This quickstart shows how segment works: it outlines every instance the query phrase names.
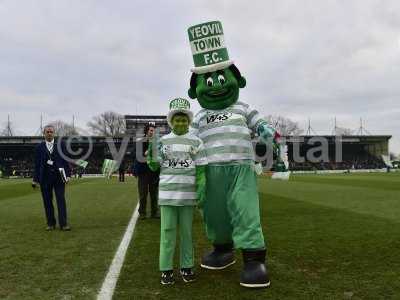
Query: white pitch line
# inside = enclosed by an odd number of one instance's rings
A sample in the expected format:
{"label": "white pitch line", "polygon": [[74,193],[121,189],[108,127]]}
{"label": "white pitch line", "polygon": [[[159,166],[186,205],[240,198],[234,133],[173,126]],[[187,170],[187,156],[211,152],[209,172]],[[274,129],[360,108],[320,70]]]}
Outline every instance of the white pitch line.
{"label": "white pitch line", "polygon": [[128,225],[122,240],[110,266],[107,274],[102,285],[100,292],[98,293],[97,300],[111,300],[115,289],[126,254],[128,248],[133,234],[138,217],[138,213],[139,203],[138,203]]}

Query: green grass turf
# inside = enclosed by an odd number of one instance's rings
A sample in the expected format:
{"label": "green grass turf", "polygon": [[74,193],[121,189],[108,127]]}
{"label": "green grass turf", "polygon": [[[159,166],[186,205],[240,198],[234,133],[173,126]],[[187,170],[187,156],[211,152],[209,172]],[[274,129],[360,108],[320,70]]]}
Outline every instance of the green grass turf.
{"label": "green grass turf", "polygon": [[[260,178],[259,183],[263,229],[268,245],[268,256],[272,287],[264,290],[248,290],[240,287],[238,282],[242,264],[239,251],[237,264],[226,270],[214,272],[196,268],[199,280],[191,284],[184,284],[179,277],[174,286],[164,287],[159,284],[158,260],[159,234],[159,220],[149,219],[139,221],[113,299],[365,299],[400,299],[400,174],[346,174],[342,175],[296,175],[288,182]],[[44,212],[39,191],[33,191],[28,180],[0,180],[0,299],[94,299],[100,287],[136,204],[136,182],[132,180],[124,184],[102,179],[86,179],[75,181],[68,187],[67,196],[72,232],[45,232]],[[198,266],[201,255],[211,247],[205,237],[202,223],[197,213],[194,226],[195,253]]]}
{"label": "green grass turf", "polygon": [[0,299],[92,299],[96,296],[136,204],[137,195],[136,184],[132,179],[125,183],[118,183],[115,178],[110,181],[103,179],[84,179],[72,182],[67,188],[66,194],[69,218],[72,228],[72,232],[62,232],[58,230],[49,233],[44,230],[46,226],[42,202],[39,190],[33,190],[28,180],[0,180]]}
{"label": "green grass turf", "polygon": [[[238,263],[225,271],[209,271],[196,267],[198,281],[187,285],[178,277],[175,285],[166,287],[159,284],[158,260],[159,234],[159,221],[153,220],[139,221],[115,293],[115,299],[291,299],[400,299],[400,174],[346,174],[342,175],[303,175],[295,176],[288,182],[260,178],[259,183],[263,229],[268,245],[268,256],[271,281],[271,287],[264,290],[247,290],[238,285],[242,263],[239,252],[237,252]],[[198,266],[201,256],[210,246],[204,236],[203,227],[198,213],[194,225],[195,254]]]}

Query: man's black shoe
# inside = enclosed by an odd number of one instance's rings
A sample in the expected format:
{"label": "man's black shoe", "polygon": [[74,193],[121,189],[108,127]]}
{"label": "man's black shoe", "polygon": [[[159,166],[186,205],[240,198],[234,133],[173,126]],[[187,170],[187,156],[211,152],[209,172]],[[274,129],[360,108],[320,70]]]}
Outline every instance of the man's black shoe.
{"label": "man's black shoe", "polygon": [[166,271],[162,271],[161,274],[161,281],[160,281],[162,285],[171,285],[175,283],[173,272],[173,270],[170,270]]}
{"label": "man's black shoe", "polygon": [[266,250],[264,249],[256,249],[254,250],[243,250],[243,259],[244,263],[243,270],[241,276],[240,285],[249,288],[265,288],[269,286],[270,282],[265,264],[265,260]]}
{"label": "man's black shoe", "polygon": [[71,227],[69,226],[64,226],[60,228],[62,231],[71,231]]}
{"label": "man's black shoe", "polygon": [[192,268],[182,268],[180,271],[180,273],[182,277],[183,281],[187,283],[195,281],[196,279],[195,275]]}
{"label": "man's black shoe", "polygon": [[152,213],[151,218],[157,219],[160,219],[160,215],[157,213],[153,214]]}
{"label": "man's black shoe", "polygon": [[232,265],[236,262],[234,257],[233,244],[229,242],[229,244],[214,245],[214,250],[207,254],[202,257],[201,267],[204,268],[214,270],[219,270],[224,269],[231,265]]}

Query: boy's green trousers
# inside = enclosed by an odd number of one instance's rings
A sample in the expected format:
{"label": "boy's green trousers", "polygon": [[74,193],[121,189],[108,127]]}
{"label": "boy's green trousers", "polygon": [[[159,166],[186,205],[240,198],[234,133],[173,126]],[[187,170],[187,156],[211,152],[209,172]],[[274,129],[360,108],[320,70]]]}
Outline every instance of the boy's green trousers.
{"label": "boy's green trousers", "polygon": [[180,206],[160,205],[161,219],[160,253],[159,262],[160,271],[173,270],[173,261],[176,242],[177,229],[179,226],[180,244],[180,268],[190,268],[194,267],[192,233],[192,227],[194,206]]}

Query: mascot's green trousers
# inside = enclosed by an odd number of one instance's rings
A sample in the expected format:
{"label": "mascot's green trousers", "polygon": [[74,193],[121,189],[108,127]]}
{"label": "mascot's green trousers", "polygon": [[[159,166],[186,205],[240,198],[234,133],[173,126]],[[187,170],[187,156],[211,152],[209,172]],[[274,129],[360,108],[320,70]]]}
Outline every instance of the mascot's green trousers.
{"label": "mascot's green trousers", "polygon": [[207,238],[217,245],[234,243],[235,247],[241,249],[262,249],[265,247],[263,234],[260,223],[259,206],[259,200],[257,190],[256,174],[251,164],[224,165],[223,166],[211,165],[206,168],[206,176],[207,180],[206,187],[206,198],[203,204],[203,214],[206,227]]}

